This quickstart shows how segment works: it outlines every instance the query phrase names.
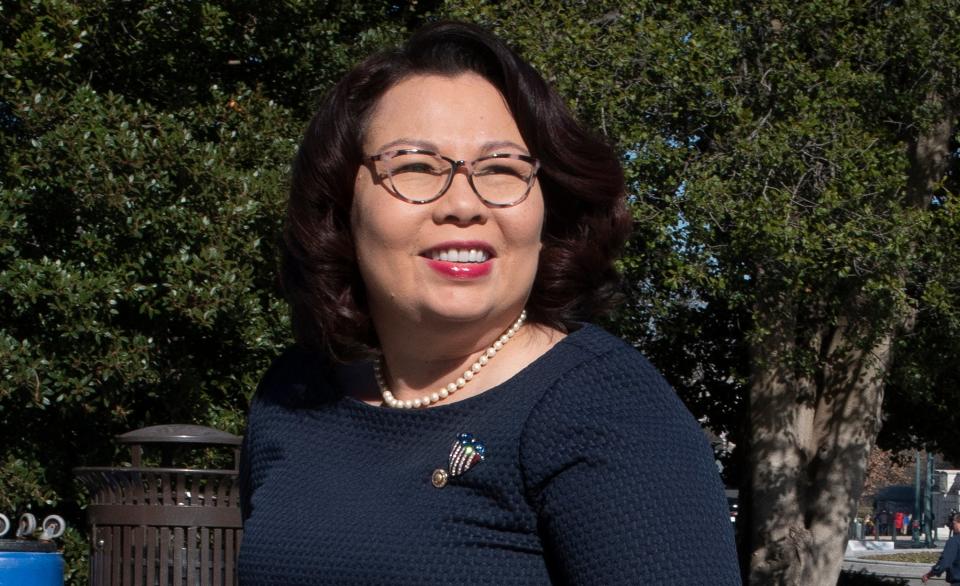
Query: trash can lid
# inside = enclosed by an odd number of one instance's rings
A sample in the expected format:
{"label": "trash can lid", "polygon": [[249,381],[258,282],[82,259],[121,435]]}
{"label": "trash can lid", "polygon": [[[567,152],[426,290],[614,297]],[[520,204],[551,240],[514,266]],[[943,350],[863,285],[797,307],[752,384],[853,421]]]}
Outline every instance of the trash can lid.
{"label": "trash can lid", "polygon": [[57,545],[51,541],[0,539],[0,552],[20,552],[43,553],[54,553],[58,551]]}
{"label": "trash can lid", "polygon": [[170,425],[160,425],[147,427],[125,433],[117,436],[117,441],[126,444],[170,443],[213,445],[239,445],[243,442],[241,437],[219,430],[204,426],[184,424],[172,424]]}

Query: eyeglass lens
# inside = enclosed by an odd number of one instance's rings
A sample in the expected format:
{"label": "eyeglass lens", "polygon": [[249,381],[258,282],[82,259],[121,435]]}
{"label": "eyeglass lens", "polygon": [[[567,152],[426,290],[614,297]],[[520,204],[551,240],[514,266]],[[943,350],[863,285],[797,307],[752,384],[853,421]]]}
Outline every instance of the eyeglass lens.
{"label": "eyeglass lens", "polygon": [[[411,200],[429,200],[435,198],[448,186],[453,169],[451,163],[436,155],[425,153],[399,153],[381,161],[394,190],[400,195]],[[511,204],[523,198],[528,191],[534,171],[534,165],[527,161],[507,157],[481,158],[472,164],[471,182],[475,190],[484,200],[497,205]]]}

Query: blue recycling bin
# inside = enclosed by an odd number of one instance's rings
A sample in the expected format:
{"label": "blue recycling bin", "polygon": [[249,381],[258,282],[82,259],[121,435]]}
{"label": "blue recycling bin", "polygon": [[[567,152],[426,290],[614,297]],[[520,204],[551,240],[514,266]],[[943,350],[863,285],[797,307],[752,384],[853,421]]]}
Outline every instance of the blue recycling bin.
{"label": "blue recycling bin", "polygon": [[41,541],[0,539],[0,586],[63,586],[64,580],[64,561],[55,544],[51,542]]}

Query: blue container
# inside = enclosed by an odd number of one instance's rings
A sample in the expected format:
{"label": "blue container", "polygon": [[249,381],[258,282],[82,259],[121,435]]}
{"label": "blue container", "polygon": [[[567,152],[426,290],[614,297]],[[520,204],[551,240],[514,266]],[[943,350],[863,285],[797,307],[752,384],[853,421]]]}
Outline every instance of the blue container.
{"label": "blue container", "polygon": [[63,586],[64,580],[64,562],[54,543],[41,541],[8,540],[0,539],[0,586]]}

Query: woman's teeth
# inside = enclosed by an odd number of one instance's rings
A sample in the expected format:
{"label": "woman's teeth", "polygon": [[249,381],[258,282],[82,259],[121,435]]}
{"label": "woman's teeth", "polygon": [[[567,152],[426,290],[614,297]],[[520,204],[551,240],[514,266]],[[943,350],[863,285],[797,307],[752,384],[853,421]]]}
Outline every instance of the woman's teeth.
{"label": "woman's teeth", "polygon": [[489,257],[488,253],[484,250],[470,249],[450,249],[443,251],[431,251],[431,258],[434,260],[464,263],[478,263],[485,262]]}

